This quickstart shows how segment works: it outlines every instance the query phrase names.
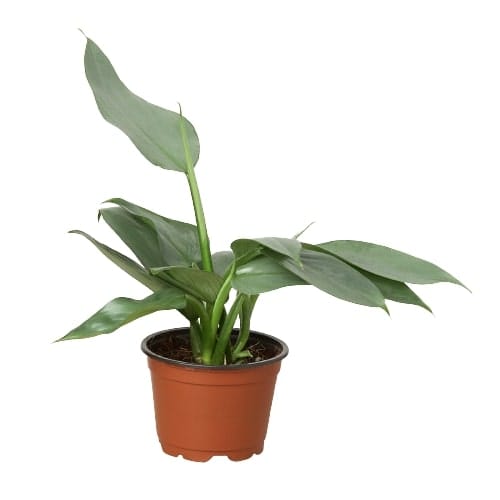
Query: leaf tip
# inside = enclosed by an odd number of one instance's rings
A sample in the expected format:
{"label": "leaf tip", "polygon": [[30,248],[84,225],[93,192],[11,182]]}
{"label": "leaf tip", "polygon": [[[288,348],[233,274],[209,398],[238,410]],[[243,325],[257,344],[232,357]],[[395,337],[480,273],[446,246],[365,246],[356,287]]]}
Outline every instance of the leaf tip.
{"label": "leaf tip", "polygon": [[78,28],[78,32],[79,30],[88,41],[89,39],[89,38],[81,28]]}
{"label": "leaf tip", "polygon": [[389,309],[386,303],[384,302],[382,306],[381,307],[386,313],[389,317],[390,318],[392,319]]}

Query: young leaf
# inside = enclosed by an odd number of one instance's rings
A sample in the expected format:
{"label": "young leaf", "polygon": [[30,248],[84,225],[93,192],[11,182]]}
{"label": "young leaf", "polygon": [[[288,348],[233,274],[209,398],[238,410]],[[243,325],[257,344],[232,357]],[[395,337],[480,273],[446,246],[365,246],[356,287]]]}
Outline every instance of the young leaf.
{"label": "young leaf", "polygon": [[379,289],[368,279],[355,269],[341,260],[324,252],[312,250],[313,246],[309,244],[308,249],[301,250],[301,266],[288,258],[279,258],[279,264],[306,282],[338,298],[351,302],[363,305],[382,308],[387,310],[383,296]]}
{"label": "young leaf", "polygon": [[[142,154],[152,163],[165,169],[186,172],[186,165],[182,138],[178,127],[179,119],[179,114],[154,105],[134,94],[122,83],[106,55],[100,49],[91,39],[87,39],[84,61],[87,79],[94,94],[97,105],[104,119],[122,130],[131,140]],[[199,156],[199,141],[195,130],[191,123],[185,120],[186,134],[195,165]]]}
{"label": "young leaf", "polygon": [[95,245],[98,250],[109,259],[124,271],[144,285],[153,291],[158,291],[165,287],[165,282],[149,274],[144,268],[128,257],[98,241],[83,231],[74,230],[69,233],[79,234]]}
{"label": "young leaf", "polygon": [[384,246],[360,241],[340,240],[316,245],[321,248],[349,263],[374,274],[398,281],[419,284],[427,284],[441,282],[448,282],[464,286],[460,281],[439,267],[431,263],[404,253]]}
{"label": "young leaf", "polygon": [[173,280],[172,284],[180,288],[189,294],[204,301],[211,302],[215,301],[217,294],[223,283],[223,279],[218,275],[212,272],[209,272],[198,269],[185,267],[159,267],[149,269],[153,275],[161,277],[165,275]]}
{"label": "young leaf", "polygon": [[136,319],[160,310],[179,309],[183,309],[186,305],[186,301],[184,293],[177,289],[167,285],[163,289],[141,300],[136,300],[122,297],[114,299],[107,304],[79,326],[57,341],[87,338],[103,334],[111,333],[120,327]]}

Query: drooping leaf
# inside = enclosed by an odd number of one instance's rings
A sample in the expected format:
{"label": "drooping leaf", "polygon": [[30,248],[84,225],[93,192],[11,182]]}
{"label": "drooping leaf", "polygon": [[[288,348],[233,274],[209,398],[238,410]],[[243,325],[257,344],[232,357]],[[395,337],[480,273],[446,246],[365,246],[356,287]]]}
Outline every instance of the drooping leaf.
{"label": "drooping leaf", "polygon": [[186,305],[185,295],[179,290],[175,288],[167,286],[161,290],[150,295],[144,299],[138,300],[121,297],[114,299],[107,304],[79,326],[57,341],[94,337],[98,335],[110,333],[122,326],[136,319],[160,310],[179,309],[183,309]]}
{"label": "drooping leaf", "polygon": [[427,261],[384,246],[360,241],[346,240],[338,240],[317,245],[337,257],[360,268],[380,276],[402,282],[421,284],[427,284],[441,282],[449,282],[464,286],[460,281],[439,267]]}
{"label": "drooping leaf", "polygon": [[313,245],[308,245],[308,249],[301,250],[301,266],[289,258],[280,258],[279,263],[286,269],[308,283],[338,298],[351,302],[363,305],[382,308],[387,311],[383,295],[375,285],[358,271],[338,258],[323,252],[313,250]]}
{"label": "drooping leaf", "polygon": [[241,239],[236,240],[230,245],[238,261],[242,263],[254,257],[260,253],[260,249],[267,249],[289,258],[297,262],[300,262],[301,243],[295,239],[272,237],[262,237],[264,238]]}
{"label": "drooping leaf", "polygon": [[232,251],[220,251],[212,254],[212,260],[214,271],[217,274],[222,277],[226,272],[231,265],[234,260],[234,255]]}
{"label": "drooping leaf", "polygon": [[306,285],[307,283],[296,275],[282,267],[276,260],[265,255],[260,255],[252,260],[236,268],[235,275],[232,282],[232,286],[239,291],[245,294],[254,295],[270,291],[287,286],[300,285]]}
{"label": "drooping leaf", "polygon": [[[186,172],[186,165],[183,144],[179,126],[180,114],[164,109],[148,102],[131,92],[122,82],[107,57],[91,39],[87,39],[84,61],[86,75],[96,100],[97,105],[102,115],[107,121],[120,129],[128,136],[138,149],[151,163],[166,169]],[[199,141],[195,130],[191,123],[185,120],[186,134],[195,165],[199,156]]]}
{"label": "drooping leaf", "polygon": [[165,287],[165,283],[161,280],[149,274],[144,268],[128,257],[100,242],[81,230],[74,230],[69,233],[78,234],[84,237],[89,241],[104,255],[124,271],[141,283],[153,291],[158,291]]}
{"label": "drooping leaf", "polygon": [[194,263],[199,262],[201,258],[198,235],[196,226],[191,224],[167,218],[149,210],[120,198],[114,198],[106,201],[106,203],[112,203],[122,208],[150,226],[156,232],[159,249],[168,265],[173,266],[190,266]]}
{"label": "drooping leaf", "polygon": [[386,278],[358,269],[360,273],[367,277],[370,281],[376,285],[386,299],[402,303],[416,305],[425,309],[432,313],[431,308],[412,290],[404,283]]}
{"label": "drooping leaf", "polygon": [[204,301],[210,302],[214,302],[218,292],[223,283],[223,279],[217,274],[194,268],[180,267],[161,267],[149,269],[152,274],[160,277],[165,276],[169,277],[174,280],[172,284],[181,288],[191,295]]}

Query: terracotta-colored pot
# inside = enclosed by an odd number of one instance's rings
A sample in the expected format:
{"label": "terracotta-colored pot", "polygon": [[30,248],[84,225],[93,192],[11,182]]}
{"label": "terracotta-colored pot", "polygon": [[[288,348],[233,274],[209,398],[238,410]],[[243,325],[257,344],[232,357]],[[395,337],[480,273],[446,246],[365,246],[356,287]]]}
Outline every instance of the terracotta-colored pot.
{"label": "terracotta-colored pot", "polygon": [[274,337],[251,331],[250,342],[259,341],[272,348],[276,353],[273,358],[242,365],[206,366],[173,360],[155,353],[155,347],[169,336],[174,335],[189,338],[189,328],[180,328],[155,333],[144,339],[141,347],[147,356],[151,372],[157,432],[164,453],[175,456],[182,455],[186,460],[205,461],[216,455],[226,456],[233,460],[243,460],[262,452],[267,429],[276,378],[283,358],[288,354],[288,346]]}

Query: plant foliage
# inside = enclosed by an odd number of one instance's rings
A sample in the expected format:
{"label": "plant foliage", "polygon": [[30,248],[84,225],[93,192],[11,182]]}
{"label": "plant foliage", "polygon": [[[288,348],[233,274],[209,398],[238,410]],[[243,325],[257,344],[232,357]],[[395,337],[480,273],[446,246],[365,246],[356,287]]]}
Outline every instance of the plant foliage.
{"label": "plant foliage", "polygon": [[[197,362],[209,365],[241,362],[252,355],[245,347],[249,336],[251,315],[258,297],[262,293],[288,286],[311,285],[339,299],[388,311],[386,300],[416,305],[431,310],[406,283],[420,284],[448,282],[463,286],[457,279],[436,265],[388,247],[360,241],[340,240],[313,245],[299,240],[302,232],[292,238],[268,237],[234,240],[229,250],[212,254],[194,168],[199,156],[199,141],[193,125],[179,113],[167,110],[148,102],[131,92],[119,78],[108,58],[92,40],[87,39],[84,62],[86,75],[102,117],[126,134],[145,158],[155,165],[185,174],[190,188],[196,219],[196,225],[170,219],[121,198],[109,199],[98,214],[130,249],[136,257],[137,262],[80,231],[71,231],[84,237],[112,262],[153,292],[142,300],[120,297],[111,301],[80,325],[59,340],[85,338],[113,332],[125,324],[145,315],[161,310],[176,309],[189,321],[193,356]],[[237,320],[240,327],[237,340],[231,343],[231,334]]]}

